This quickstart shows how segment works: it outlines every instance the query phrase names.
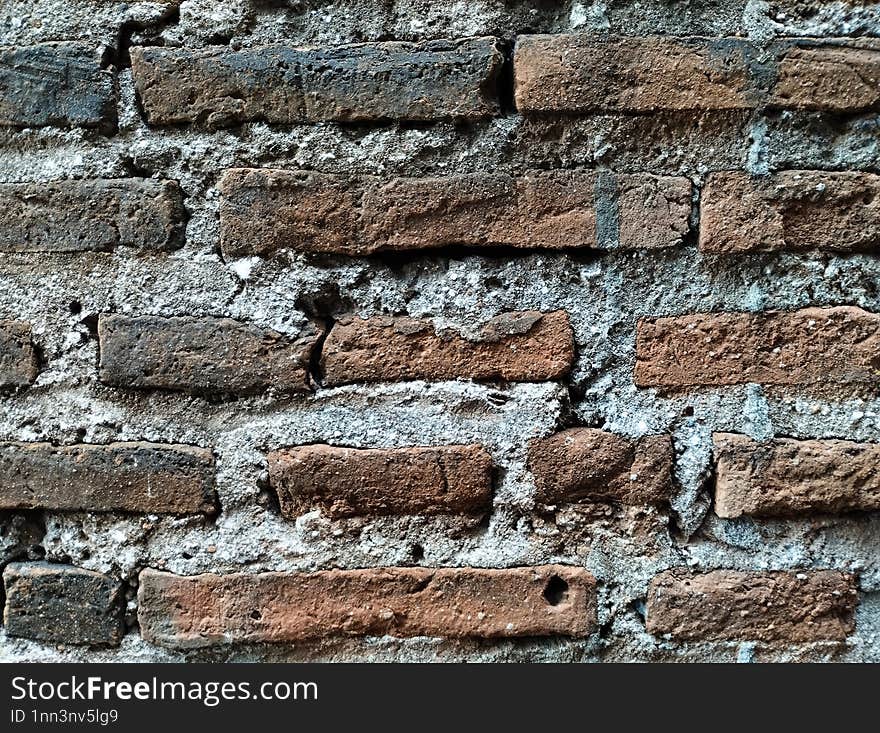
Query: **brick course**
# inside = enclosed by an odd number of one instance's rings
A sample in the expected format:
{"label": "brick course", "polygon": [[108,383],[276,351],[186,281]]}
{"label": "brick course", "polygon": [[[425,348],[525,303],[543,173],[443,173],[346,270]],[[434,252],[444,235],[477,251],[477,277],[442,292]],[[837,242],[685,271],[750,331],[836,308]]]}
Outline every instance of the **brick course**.
{"label": "brick course", "polygon": [[0,5],[0,563],[4,661],[723,661],[880,661],[880,489],[876,478],[880,440],[880,164],[880,3],[617,0],[603,3],[328,0],[324,2],[8,0]]}
{"label": "brick course", "polygon": [[[267,255],[284,248],[307,252],[365,255],[386,251],[405,251],[457,245],[477,247],[638,249],[679,245],[687,232],[691,203],[691,184],[686,178],[639,175],[596,174],[590,171],[533,171],[520,176],[493,174],[419,178],[356,177],[300,171],[233,169],[225,172],[221,184],[221,240],[224,256]],[[611,231],[607,222],[597,222],[597,212],[613,211]]]}

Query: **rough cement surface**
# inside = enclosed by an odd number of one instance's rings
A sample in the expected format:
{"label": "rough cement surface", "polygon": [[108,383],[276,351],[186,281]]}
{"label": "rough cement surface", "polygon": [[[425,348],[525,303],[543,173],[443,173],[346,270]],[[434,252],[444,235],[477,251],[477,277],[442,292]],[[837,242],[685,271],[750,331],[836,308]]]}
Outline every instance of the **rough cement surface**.
{"label": "rough cement surface", "polygon": [[[119,132],[111,137],[79,129],[0,130],[0,182],[19,183],[82,178],[157,177],[180,181],[189,217],[183,249],[145,258],[129,252],[25,255],[0,253],[0,317],[30,321],[46,362],[33,388],[2,402],[0,440],[79,442],[152,441],[215,447],[220,514],[215,518],[7,512],[0,516],[0,558],[57,560],[108,573],[126,581],[128,633],[117,650],[62,647],[0,636],[0,661],[360,660],[419,661],[833,660],[880,661],[880,516],[869,514],[789,520],[719,519],[708,510],[713,432],[880,441],[880,397],[868,394],[843,399],[746,385],[664,396],[632,384],[636,320],[643,316],[848,304],[880,312],[880,262],[868,255],[750,254],[730,260],[699,254],[693,230],[682,247],[660,251],[504,256],[438,253],[368,260],[298,255],[225,261],[219,254],[218,179],[225,167],[277,167],[389,176],[582,167],[689,176],[698,190],[709,170],[743,168],[755,173],[791,168],[880,171],[880,114],[746,113],[611,115],[544,121],[510,115],[470,125],[352,127],[332,124],[285,127],[251,124],[216,132],[191,129],[150,130],[142,120],[127,65],[128,44],[251,46],[280,41],[305,45],[529,32],[700,33],[770,40],[780,35],[880,35],[876,4],[833,2],[809,17],[767,2],[617,2],[455,2],[338,0],[129,2],[13,0],[0,9],[0,45],[81,39],[102,47],[120,70]],[[348,568],[385,565],[505,567],[554,562],[583,566],[599,579],[599,632],[587,640],[471,642],[381,637],[328,643],[168,652],[142,641],[135,627],[136,576],[146,566],[182,573]],[[346,386],[288,398],[265,396],[227,400],[111,389],[97,381],[97,314],[227,316],[296,336],[312,317],[396,315],[427,319],[465,333],[502,312],[568,310],[577,344],[577,363],[567,384],[480,385],[458,382]],[[401,517],[330,519],[314,511],[292,522],[279,516],[267,489],[266,452],[285,446],[321,442],[362,448],[482,443],[499,469],[491,517]],[[648,582],[657,572],[684,564],[695,569],[833,568],[857,574],[861,592],[854,633],[844,645],[817,642],[781,648],[752,643],[673,643],[645,632],[644,606]],[[573,425],[593,426],[634,438],[666,431],[674,436],[676,489],[671,508],[561,505],[554,511],[535,511],[534,485],[526,468],[528,442]]]}

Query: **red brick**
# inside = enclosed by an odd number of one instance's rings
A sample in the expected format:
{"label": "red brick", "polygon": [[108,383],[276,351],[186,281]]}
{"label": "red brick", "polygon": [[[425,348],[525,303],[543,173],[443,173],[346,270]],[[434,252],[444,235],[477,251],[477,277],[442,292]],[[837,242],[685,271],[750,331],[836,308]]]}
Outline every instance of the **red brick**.
{"label": "red brick", "polygon": [[[377,252],[423,249],[454,245],[565,249],[570,248],[645,248],[677,245],[687,230],[691,204],[691,184],[687,178],[653,176],[649,174],[599,174],[589,171],[533,171],[517,177],[495,173],[419,178],[380,178],[265,169],[227,169],[221,182],[221,244],[225,256],[267,255],[284,248],[307,252],[367,255]],[[613,232],[602,237],[597,232],[597,211],[613,211]]]}
{"label": "red brick", "polygon": [[842,306],[830,308],[807,308],[792,312],[741,313],[710,313],[640,320],[637,326],[635,380],[637,385],[674,389],[695,386],[718,386],[748,383],[826,387],[830,385],[877,385],[880,365],[880,316],[855,307]]}
{"label": "red brick", "polygon": [[570,371],[574,357],[573,333],[566,313],[562,311],[546,313],[528,311],[499,315],[484,325],[477,340],[470,340],[456,333],[438,332],[429,321],[406,318],[379,317],[368,319],[344,317],[332,327],[325,341],[321,359],[324,384],[329,386],[360,382],[469,379],[477,380],[532,381],[561,379]]}
{"label": "red brick", "polygon": [[100,317],[98,327],[100,350],[100,378],[105,384],[127,388],[176,390],[198,395],[251,395],[271,389],[281,392],[301,392],[310,390],[307,368],[311,352],[318,340],[318,332],[309,324],[297,339],[228,318],[190,317],[127,316],[106,313]]}
{"label": "red brick", "polygon": [[695,575],[686,569],[676,569],[661,573],[652,579],[648,592],[646,624],[648,632],[654,635],[692,641],[749,640],[764,642],[799,643],[828,640],[842,641],[854,631],[854,614],[857,602],[857,590],[852,576],[832,570],[773,572],[744,572],[723,569]]}
{"label": "red brick", "polygon": [[45,442],[35,443],[10,442],[0,444],[0,509],[28,509],[105,512],[132,512],[162,514],[214,513],[217,509],[214,485],[214,460],[210,450],[188,446],[137,442],[56,446]]}
{"label": "red brick", "polygon": [[421,44],[394,42],[362,44],[323,49],[271,46],[233,50],[225,46],[193,50],[180,48],[140,47],[131,49],[133,79],[149,122],[156,125],[201,122],[214,126],[254,121],[288,124],[303,122],[338,121],[350,122],[394,120],[423,121],[455,118],[478,119],[493,116],[499,111],[495,81],[504,60],[494,38],[474,38],[457,41],[439,41]]}
{"label": "red brick", "polygon": [[880,511],[880,444],[835,440],[800,440],[781,438],[759,443],[742,434],[716,433],[713,437],[716,465],[715,513],[724,518],[733,518],[745,515],[764,517],[793,516],[814,512]]}
{"label": "red brick", "polygon": [[21,637],[48,642],[97,646],[117,646],[124,632],[122,618],[124,599],[121,582],[103,574],[73,566],[44,563],[16,563],[8,565],[2,573],[6,596],[4,612],[5,632],[10,637]]}
{"label": "red brick", "polygon": [[186,215],[181,190],[176,182],[147,179],[119,179],[115,180],[75,180],[44,183],[0,184],[0,252],[56,252],[105,251],[120,245],[146,250],[167,250],[179,248],[184,242]]}
{"label": "red brick", "polygon": [[515,98],[517,109],[523,113],[585,113],[597,111],[647,112],[656,110],[739,109],[752,108],[755,103],[755,95],[748,77],[747,48],[742,42],[726,40],[651,38],[615,38],[603,40],[584,34],[561,35],[523,35],[518,37],[514,56]]}
{"label": "red brick", "polygon": [[179,576],[148,569],[140,573],[138,615],[142,638],[158,645],[182,649],[236,643],[293,642],[343,636],[412,636],[505,638],[559,635],[574,637],[590,636],[596,626],[596,582],[592,575],[580,568],[551,565],[501,570],[465,568],[381,568],[314,572]]}
{"label": "red brick", "polygon": [[756,251],[819,249],[844,252],[876,249],[880,240],[880,176],[866,173],[850,172],[788,171],[756,179],[743,172],[727,171],[710,174],[701,194],[699,249],[714,254],[723,254]]}
{"label": "red brick", "polygon": [[415,514],[428,515],[485,512],[491,509],[492,493],[492,460],[480,445],[461,445],[388,449],[358,449],[319,445],[307,445],[275,451],[268,456],[270,483],[278,495],[282,515],[293,519],[317,505],[332,517],[367,515]]}
{"label": "red brick", "polygon": [[770,105],[786,108],[847,112],[876,108],[880,103],[880,50],[852,48],[821,47],[817,48],[796,48],[787,52],[779,64],[776,83],[771,94]]}
{"label": "red brick", "polygon": [[668,501],[673,489],[672,477],[673,449],[671,437],[667,435],[652,435],[633,440],[595,428],[573,428],[530,443],[528,462],[536,482],[536,500],[547,505],[581,500],[619,502],[625,504],[660,504]]}
{"label": "red brick", "polygon": [[0,321],[0,389],[5,390],[26,387],[34,382],[38,374],[39,362],[37,351],[32,341],[30,324],[17,321]]}
{"label": "red brick", "polygon": [[522,35],[517,38],[514,60],[516,106],[523,113],[650,112],[664,110],[731,110],[767,107],[848,112],[876,108],[880,102],[880,51],[873,47],[835,46],[810,47],[811,41],[786,39],[767,47],[757,47],[739,38],[710,39],[697,37],[598,38],[589,34]]}

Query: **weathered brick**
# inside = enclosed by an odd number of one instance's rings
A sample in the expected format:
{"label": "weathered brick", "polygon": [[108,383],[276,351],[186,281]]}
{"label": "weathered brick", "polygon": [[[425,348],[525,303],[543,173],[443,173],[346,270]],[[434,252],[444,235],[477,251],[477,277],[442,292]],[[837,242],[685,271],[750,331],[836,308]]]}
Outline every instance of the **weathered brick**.
{"label": "weathered brick", "polygon": [[101,69],[99,55],[96,49],[77,44],[60,43],[21,47],[0,48],[0,126],[25,127],[56,126],[98,127],[105,131],[110,131],[116,126],[116,92],[113,72]]}
{"label": "weathered brick", "polygon": [[533,440],[529,445],[528,462],[536,483],[536,500],[544,504],[553,504],[583,500],[619,502],[625,504],[657,504],[667,502],[672,491],[673,446],[670,435],[652,435],[633,440],[598,429],[590,428],[572,428],[542,439]]}
{"label": "weathered brick", "polygon": [[222,196],[220,207],[221,245],[223,254],[226,258],[269,254],[280,248],[317,252],[357,253],[360,249],[361,203],[363,188],[358,177],[340,176],[303,171],[288,171],[252,169],[232,169],[224,172],[220,185]]}
{"label": "weathered brick", "polygon": [[710,39],[696,37],[598,38],[586,34],[564,35],[519,35],[514,56],[515,98],[518,109],[524,113],[649,112],[663,110],[731,110],[763,107],[836,111],[855,111],[874,108],[880,103],[880,50],[832,45],[817,47],[811,41],[786,39],[761,50],[744,40],[735,38]]}
{"label": "weathered brick", "polygon": [[834,111],[853,111],[875,108],[880,104],[880,50],[852,48],[821,47],[817,48],[794,48],[787,52],[779,64],[776,81],[769,101],[770,105],[787,108]]}
{"label": "weathered brick", "polygon": [[741,42],[732,40],[645,38],[621,38],[602,40],[585,34],[561,35],[524,35],[518,37],[514,56],[515,102],[521,113],[619,111],[644,112],[658,110],[741,109],[755,106],[755,96],[748,74],[748,46]]}
{"label": "weathered brick", "polygon": [[786,171],[765,177],[751,177],[744,172],[726,171],[709,175],[701,194],[700,225],[700,247],[703,251],[721,254],[754,251],[821,249],[835,251],[876,250],[880,245],[880,175],[854,172]]}
{"label": "weathered brick", "polygon": [[504,58],[493,38],[477,38],[451,42],[439,41],[421,44],[393,42],[314,49],[274,46],[233,50],[225,46],[194,50],[155,47],[133,48],[131,54],[134,82],[150,124],[201,122],[214,126],[254,121],[285,124],[302,122],[337,121],[349,122],[391,120],[425,121],[453,118],[477,119],[493,116],[499,111],[495,82]]}
{"label": "weathered brick", "polygon": [[184,241],[186,215],[181,190],[176,182],[147,179],[121,179],[117,180],[75,180],[44,183],[0,184],[0,252],[49,252],[104,251],[121,245],[150,250],[168,250],[180,247]]}
{"label": "weathered brick", "polygon": [[105,512],[132,512],[164,514],[214,513],[217,507],[214,486],[214,460],[210,450],[190,446],[133,442],[55,446],[49,443],[0,442],[0,509],[36,509]]}
{"label": "weathered brick", "polygon": [[713,437],[716,466],[715,512],[720,517],[733,518],[745,515],[762,517],[791,516],[813,512],[880,511],[880,444],[835,440],[801,440],[779,438],[759,443],[741,434],[717,433]]}
{"label": "weathered brick", "polygon": [[98,327],[100,350],[100,380],[109,385],[130,388],[155,388],[181,391],[196,395],[213,394],[250,395],[272,389],[281,392],[301,392],[309,389],[307,368],[311,352],[318,339],[317,331],[308,324],[297,338],[227,318],[193,317],[126,316],[106,313],[100,317]]}
{"label": "weathered brick", "polygon": [[[632,174],[628,175],[604,173],[596,180],[601,191],[606,180],[611,188],[610,204],[612,208],[611,221],[603,225],[612,229],[613,244],[622,249],[643,249],[679,245],[689,228],[688,222],[691,211],[691,184],[689,179],[678,177],[663,177],[646,174]],[[597,195],[597,209],[606,204],[601,195]],[[602,234],[597,237],[599,247],[603,247]]]}
{"label": "weathered brick", "polygon": [[333,517],[365,515],[416,514],[426,515],[485,512],[492,507],[492,460],[480,445],[461,445],[388,449],[358,449],[319,445],[307,445],[275,451],[268,456],[270,483],[278,495],[282,515],[293,519],[317,505]]}
{"label": "weathered brick", "polygon": [[17,321],[0,321],[0,389],[15,389],[25,387],[33,383],[37,376],[39,368],[39,361],[36,349],[32,341],[30,324]]}
{"label": "weathered brick", "polygon": [[637,359],[634,376],[637,385],[672,389],[693,386],[716,386],[752,383],[775,385],[827,386],[832,385],[877,385],[880,381],[880,316],[855,307],[843,306],[830,308],[807,308],[792,312],[740,313],[710,313],[640,320],[637,327],[636,344]]}
{"label": "weathered brick", "polygon": [[564,310],[545,313],[527,311],[503,314],[487,322],[482,328],[478,339],[470,340],[458,334],[435,330],[430,321],[407,318],[376,317],[369,319],[345,317],[338,320],[327,335],[321,358],[324,385],[338,385],[359,382],[399,381],[420,379],[437,381],[460,379],[517,381],[542,381],[562,378],[570,371],[574,357],[573,331]]}
{"label": "weathered brick", "polygon": [[[266,255],[283,248],[312,252],[366,255],[385,250],[410,250],[454,245],[548,248],[644,248],[676,245],[687,231],[691,204],[691,185],[687,178],[643,174],[625,175],[584,171],[533,171],[517,177],[494,173],[439,177],[382,179],[366,176],[356,177],[300,171],[234,169],[226,171],[221,182],[221,244],[225,256]],[[597,228],[597,210],[607,219]]]}
{"label": "weathered brick", "polygon": [[[686,178],[658,177],[647,174],[598,174],[587,171],[533,171],[517,177],[480,174],[447,178],[399,179],[369,187],[362,200],[365,239],[371,249],[408,249],[461,244],[473,246],[495,245],[560,249],[583,247],[612,248],[662,247],[681,243],[690,211],[690,183]],[[599,231],[609,223],[596,221],[605,211],[616,231]]]}
{"label": "weathered brick", "polygon": [[122,617],[124,602],[121,583],[104,574],[68,565],[56,565],[42,562],[32,563],[15,562],[8,565],[3,573],[6,596],[4,612],[4,622],[7,635],[57,643],[108,646],[118,645],[123,635]]}
{"label": "weathered brick", "polygon": [[138,615],[142,637],[150,642],[174,648],[191,648],[230,643],[289,642],[340,636],[369,635],[503,638],[507,637],[560,635],[584,638],[596,627],[596,586],[594,576],[580,568],[553,565],[499,570],[464,568],[381,568],[314,572],[179,576],[147,569],[140,573]]}
{"label": "weathered brick", "polygon": [[827,640],[842,641],[854,631],[854,615],[858,594],[852,576],[836,571],[743,572],[730,570],[719,570],[695,575],[686,569],[675,569],[658,574],[652,579],[648,591],[646,625],[650,634],[683,640],[707,641],[722,640],[749,640],[765,642],[799,643]]}

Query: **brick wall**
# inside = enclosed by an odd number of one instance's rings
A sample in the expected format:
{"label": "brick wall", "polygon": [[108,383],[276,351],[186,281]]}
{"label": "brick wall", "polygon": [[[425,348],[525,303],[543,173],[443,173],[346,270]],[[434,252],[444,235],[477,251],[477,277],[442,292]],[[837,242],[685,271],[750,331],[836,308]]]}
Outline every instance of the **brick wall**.
{"label": "brick wall", "polygon": [[880,6],[873,2],[553,1],[310,0],[302,2],[11,0],[0,9],[0,547],[4,611],[0,660],[229,660],[880,661],[880,106]]}

